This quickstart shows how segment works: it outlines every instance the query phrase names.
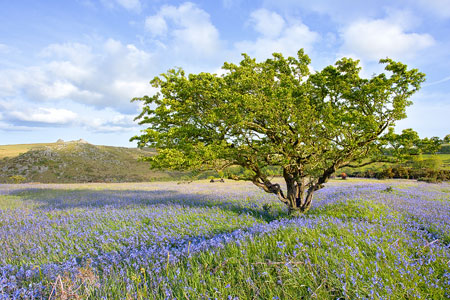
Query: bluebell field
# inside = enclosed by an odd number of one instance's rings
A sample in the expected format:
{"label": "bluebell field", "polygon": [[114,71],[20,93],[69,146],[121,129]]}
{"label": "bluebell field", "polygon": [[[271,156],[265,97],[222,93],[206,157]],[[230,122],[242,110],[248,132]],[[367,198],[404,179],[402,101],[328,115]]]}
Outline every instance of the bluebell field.
{"label": "bluebell field", "polygon": [[331,182],[316,194],[313,209],[302,217],[289,217],[285,207],[271,195],[246,182],[212,183],[204,181],[188,184],[169,183],[46,185],[0,185],[0,299],[266,299],[298,299],[302,298],[335,299],[450,299],[450,185],[421,183],[412,181],[341,180]]}

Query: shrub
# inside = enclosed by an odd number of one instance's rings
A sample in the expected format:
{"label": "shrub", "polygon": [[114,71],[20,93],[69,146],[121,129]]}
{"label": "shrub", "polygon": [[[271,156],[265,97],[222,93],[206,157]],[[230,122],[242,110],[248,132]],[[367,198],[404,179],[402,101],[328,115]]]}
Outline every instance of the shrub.
{"label": "shrub", "polygon": [[376,178],[381,179],[389,179],[394,178],[394,173],[391,167],[389,167],[382,170],[382,171],[377,173]]}
{"label": "shrub", "polygon": [[18,184],[22,183],[27,179],[23,176],[19,175],[13,175],[8,178],[11,183]]}
{"label": "shrub", "polygon": [[398,166],[393,169],[392,170],[394,174],[394,178],[400,178],[409,179],[409,169],[403,166]]}
{"label": "shrub", "polygon": [[440,170],[429,168],[414,168],[403,166],[396,166],[392,167],[387,167],[383,169],[375,170],[370,169],[365,171],[357,171],[352,173],[352,176],[357,177],[373,178],[382,179],[396,178],[409,179],[418,179],[429,182],[434,181],[443,181],[450,180],[450,170]]}
{"label": "shrub", "polygon": [[423,181],[429,183],[440,183],[443,181],[435,177],[422,177],[417,179],[419,180],[417,181]]}
{"label": "shrub", "polygon": [[423,157],[419,156],[415,158],[412,164],[413,168],[417,169],[421,169],[425,168],[437,170],[442,167],[443,163],[441,159],[436,155],[433,155],[433,156],[427,159],[423,159]]}

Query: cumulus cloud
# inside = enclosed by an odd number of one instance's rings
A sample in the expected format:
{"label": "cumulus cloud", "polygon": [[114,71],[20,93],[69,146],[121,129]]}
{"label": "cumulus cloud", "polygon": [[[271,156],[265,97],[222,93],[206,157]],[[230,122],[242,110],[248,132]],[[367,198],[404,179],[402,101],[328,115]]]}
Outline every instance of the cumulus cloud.
{"label": "cumulus cloud", "polygon": [[51,44],[46,47],[39,53],[42,58],[50,58],[56,60],[68,60],[76,64],[84,64],[87,62],[91,61],[94,56],[93,49],[91,46],[79,43],[64,43],[60,44]]}
{"label": "cumulus cloud", "polygon": [[0,98],[16,97],[22,97],[32,102],[37,103],[52,101],[71,101],[99,107],[113,107],[120,111],[128,111],[135,110],[136,106],[128,104],[131,98],[155,92],[148,83],[149,79],[153,76],[152,69],[152,55],[131,44],[126,45],[113,39],[109,39],[94,47],[76,43],[56,44],[50,45],[43,50],[40,55],[43,60],[39,65],[31,66],[20,69],[12,69],[0,70]]}
{"label": "cumulus cloud", "polygon": [[25,109],[14,111],[8,113],[9,118],[18,121],[37,123],[54,124],[67,124],[72,122],[78,118],[77,114],[71,111],[66,109],[46,108],[38,108],[33,110]]}
{"label": "cumulus cloud", "polygon": [[117,113],[110,110],[106,110],[99,113],[96,117],[92,118],[83,118],[79,121],[83,127],[88,130],[99,133],[127,132],[136,132],[140,129],[134,121],[135,115],[123,114]]}
{"label": "cumulus cloud", "polygon": [[350,53],[362,58],[369,60],[379,60],[380,58],[389,57],[396,59],[406,59],[415,57],[421,51],[433,45],[435,41],[431,35],[424,33],[407,32],[406,23],[403,18],[402,22],[396,23],[388,19],[377,19],[373,20],[360,20],[352,23],[341,31],[341,36],[344,42],[341,51],[345,53]]}
{"label": "cumulus cloud", "polygon": [[14,127],[20,131],[26,131],[33,128],[57,128],[62,127],[67,128],[82,129],[88,132],[97,133],[130,132],[139,132],[139,127],[134,120],[135,114],[126,114],[118,112],[111,108],[104,108],[100,109],[78,104],[72,105],[68,108],[61,108],[66,103],[55,103],[54,107],[49,106],[45,107],[27,103],[18,99],[16,101],[8,102],[0,100],[0,123],[3,124],[0,129],[8,130]]}
{"label": "cumulus cloud", "polygon": [[219,50],[220,46],[219,32],[211,22],[209,14],[192,3],[186,2],[178,6],[166,5],[160,8],[157,14],[147,17],[145,23],[146,28],[154,38],[159,38],[164,44],[168,44],[176,53],[181,54],[186,53],[201,56],[212,56]]}
{"label": "cumulus cloud", "polygon": [[320,39],[319,34],[309,29],[309,27],[299,21],[292,21],[288,22],[278,14],[265,9],[261,9],[252,13],[250,23],[255,31],[259,33],[257,39],[252,41],[248,40],[239,42],[235,44],[236,49],[249,54],[259,59],[263,59],[268,57],[275,52],[280,52],[286,55],[295,56],[297,52],[300,48],[304,48],[308,51],[311,51],[314,43]]}
{"label": "cumulus cloud", "polygon": [[146,18],[145,25],[146,29],[151,33],[153,37],[164,36],[167,34],[167,24],[164,17],[160,15],[155,15]]}
{"label": "cumulus cloud", "polygon": [[284,19],[278,14],[274,12],[271,12],[266,9],[260,9],[251,13],[250,19],[253,24],[255,30],[262,35],[270,38],[279,36],[285,25]]}

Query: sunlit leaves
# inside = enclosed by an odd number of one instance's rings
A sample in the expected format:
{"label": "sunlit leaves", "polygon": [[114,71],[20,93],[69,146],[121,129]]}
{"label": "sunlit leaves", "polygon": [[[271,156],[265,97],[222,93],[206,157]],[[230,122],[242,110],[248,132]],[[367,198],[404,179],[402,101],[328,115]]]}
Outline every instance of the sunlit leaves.
{"label": "sunlit leaves", "polygon": [[[333,65],[312,73],[309,67],[310,59],[301,49],[297,56],[285,58],[279,53],[274,53],[272,58],[259,62],[245,54],[240,64],[224,63],[224,75],[205,73],[185,75],[183,69],[171,70],[152,80],[152,85],[161,91],[154,96],[133,99],[143,102],[143,111],[138,117],[139,123],[149,128],[133,138],[142,146],[157,148],[158,154],[150,159],[154,168],[191,169],[222,167],[233,164],[242,166],[255,173],[255,182],[263,182],[269,192],[278,193],[268,179],[264,167],[280,166],[286,176],[293,179],[290,184],[294,184],[293,191],[303,185],[302,190],[308,187],[310,193],[322,187],[329,177],[339,168],[370,155],[380,147],[379,139],[396,121],[406,117],[406,107],[411,104],[410,96],[417,91],[424,80],[424,74],[415,69],[408,70],[406,65],[389,59],[380,60],[389,74],[375,75],[369,79],[361,77],[359,61],[343,57]],[[303,178],[309,178],[309,182],[304,182]]]}

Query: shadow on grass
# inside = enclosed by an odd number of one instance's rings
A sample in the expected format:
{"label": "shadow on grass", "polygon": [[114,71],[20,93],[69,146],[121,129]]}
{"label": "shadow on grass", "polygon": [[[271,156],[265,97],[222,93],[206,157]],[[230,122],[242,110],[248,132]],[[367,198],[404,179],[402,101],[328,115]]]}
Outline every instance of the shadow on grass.
{"label": "shadow on grass", "polygon": [[212,208],[216,207],[225,210],[238,214],[248,214],[263,221],[268,222],[278,219],[288,217],[287,211],[282,211],[274,212],[263,208],[263,203],[257,203],[257,200],[246,203],[242,201],[223,198],[219,193],[202,194],[185,192],[173,189],[150,190],[137,190],[107,189],[99,191],[87,189],[66,190],[56,189],[41,189],[27,188],[29,189],[12,190],[7,193],[9,195],[19,196],[23,202],[32,202],[38,205],[33,209],[46,211],[57,210],[77,209],[108,208],[116,209],[134,207],[170,206],[204,208]]}

